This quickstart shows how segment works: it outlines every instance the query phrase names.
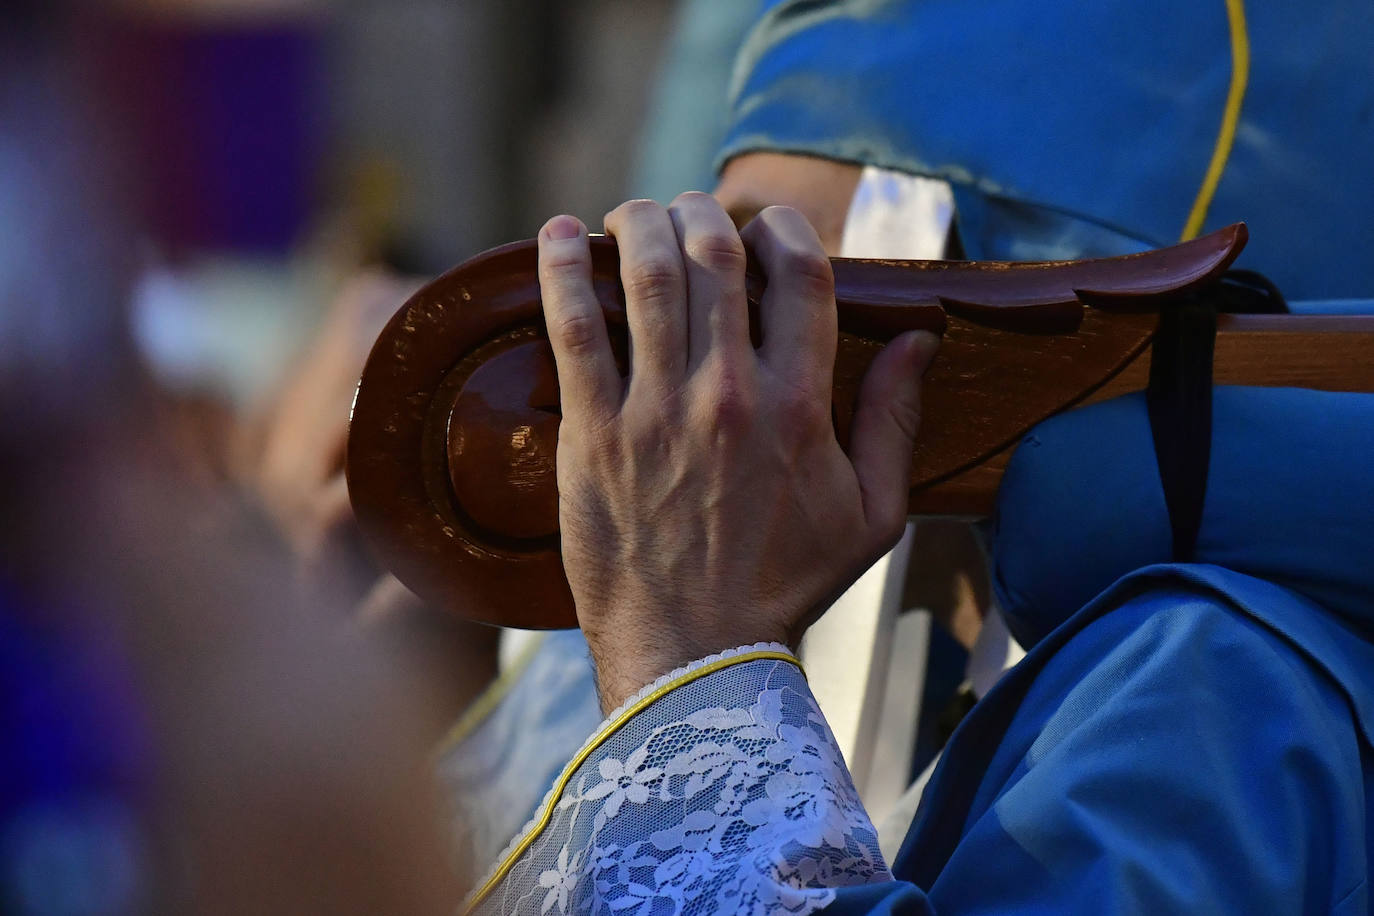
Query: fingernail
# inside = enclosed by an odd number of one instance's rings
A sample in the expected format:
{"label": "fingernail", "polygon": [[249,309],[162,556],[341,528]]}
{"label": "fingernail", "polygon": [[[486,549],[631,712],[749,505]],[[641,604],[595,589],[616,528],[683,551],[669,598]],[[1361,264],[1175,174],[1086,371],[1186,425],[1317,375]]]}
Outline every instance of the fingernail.
{"label": "fingernail", "polygon": [[544,236],[551,240],[568,240],[577,238],[581,234],[582,224],[576,218],[566,215],[560,215],[550,220],[544,227]]}
{"label": "fingernail", "polygon": [[924,376],[932,363],[940,344],[940,338],[935,334],[925,331],[918,331],[913,333],[913,341],[912,364],[920,376]]}

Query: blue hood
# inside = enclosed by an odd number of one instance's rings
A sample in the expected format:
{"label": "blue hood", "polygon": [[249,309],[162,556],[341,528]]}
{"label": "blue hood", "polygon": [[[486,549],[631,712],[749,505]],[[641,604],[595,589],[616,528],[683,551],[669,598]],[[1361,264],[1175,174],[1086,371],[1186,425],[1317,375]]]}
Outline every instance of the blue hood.
{"label": "blue hood", "polygon": [[[972,258],[1072,257],[1163,245],[1179,238],[1196,207],[1206,211],[1204,231],[1244,219],[1254,240],[1237,265],[1264,271],[1292,298],[1374,295],[1374,181],[1369,180],[1370,149],[1374,149],[1374,82],[1369,79],[1370,48],[1374,46],[1374,5],[1367,0],[1246,0],[1241,24],[1228,21],[1227,3],[1190,0],[1078,3],[995,0],[974,4],[952,0],[773,0],[740,52],[729,102],[729,127],[719,161],[754,150],[796,152],[945,178],[955,185],[964,245]],[[1025,241],[1038,233],[1067,251],[1027,251]],[[1204,179],[1214,162],[1224,165],[1208,206]],[[1063,216],[1047,227],[1028,213]],[[1235,79],[1244,79],[1244,94],[1234,97]]]}

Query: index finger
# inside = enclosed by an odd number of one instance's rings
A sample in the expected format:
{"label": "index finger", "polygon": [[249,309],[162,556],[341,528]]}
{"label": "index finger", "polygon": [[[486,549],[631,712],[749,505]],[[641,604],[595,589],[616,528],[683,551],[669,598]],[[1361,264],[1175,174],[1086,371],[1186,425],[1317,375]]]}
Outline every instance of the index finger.
{"label": "index finger", "polygon": [[554,352],[564,418],[599,420],[608,417],[617,410],[623,391],[623,383],[616,367],[601,306],[595,295],[591,275],[591,257],[585,225],[571,216],[558,216],[547,222],[538,235],[538,271],[541,294],[549,340]]}

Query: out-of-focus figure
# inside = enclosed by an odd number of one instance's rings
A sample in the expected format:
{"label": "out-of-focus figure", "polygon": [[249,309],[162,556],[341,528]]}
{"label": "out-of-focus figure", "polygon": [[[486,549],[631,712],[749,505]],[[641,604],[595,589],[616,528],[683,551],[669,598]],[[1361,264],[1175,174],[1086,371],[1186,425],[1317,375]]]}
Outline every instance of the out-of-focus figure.
{"label": "out-of-focus figure", "polygon": [[104,9],[77,3],[8,3],[0,14],[0,423],[0,898],[3,912],[20,914],[449,912],[457,895],[428,772],[429,735],[423,693],[382,646],[340,626],[332,610],[300,598],[277,541],[222,477],[211,475],[186,439],[175,403],[144,369],[131,340],[128,305],[137,257],[117,115],[94,104],[88,40],[102,28]]}

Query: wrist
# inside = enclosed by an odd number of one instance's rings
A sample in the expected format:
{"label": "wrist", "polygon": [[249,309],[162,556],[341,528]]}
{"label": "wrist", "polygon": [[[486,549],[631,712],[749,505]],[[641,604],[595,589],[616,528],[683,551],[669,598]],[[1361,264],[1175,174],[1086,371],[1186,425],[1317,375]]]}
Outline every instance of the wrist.
{"label": "wrist", "polygon": [[710,654],[677,653],[646,656],[630,660],[619,657],[593,654],[596,688],[602,713],[606,714],[622,705],[632,696],[664,675],[689,665],[692,661]]}
{"label": "wrist", "polygon": [[603,715],[620,706],[631,696],[660,677],[725,647],[704,648],[677,640],[665,633],[649,639],[629,637],[629,633],[610,634],[587,632],[586,636],[594,667],[596,687]]}
{"label": "wrist", "polygon": [[759,644],[783,644],[787,641],[779,634],[768,632],[733,632],[722,629],[710,634],[688,634],[664,624],[654,630],[638,630],[628,627],[617,629],[584,626],[584,635],[587,640],[595,669],[598,694],[603,713],[617,708],[638,691],[665,675],[705,658],[743,646]]}
{"label": "wrist", "polygon": [[603,678],[601,668],[597,669],[597,687],[603,715],[608,716],[649,695],[653,695],[680,682],[690,680],[703,673],[702,668],[714,669],[733,662],[725,661],[762,652],[776,658],[784,655],[800,667],[794,649],[772,640],[734,644],[708,652],[684,653],[680,659],[676,653],[660,653],[629,665],[621,665],[621,657],[607,658],[609,668]]}

